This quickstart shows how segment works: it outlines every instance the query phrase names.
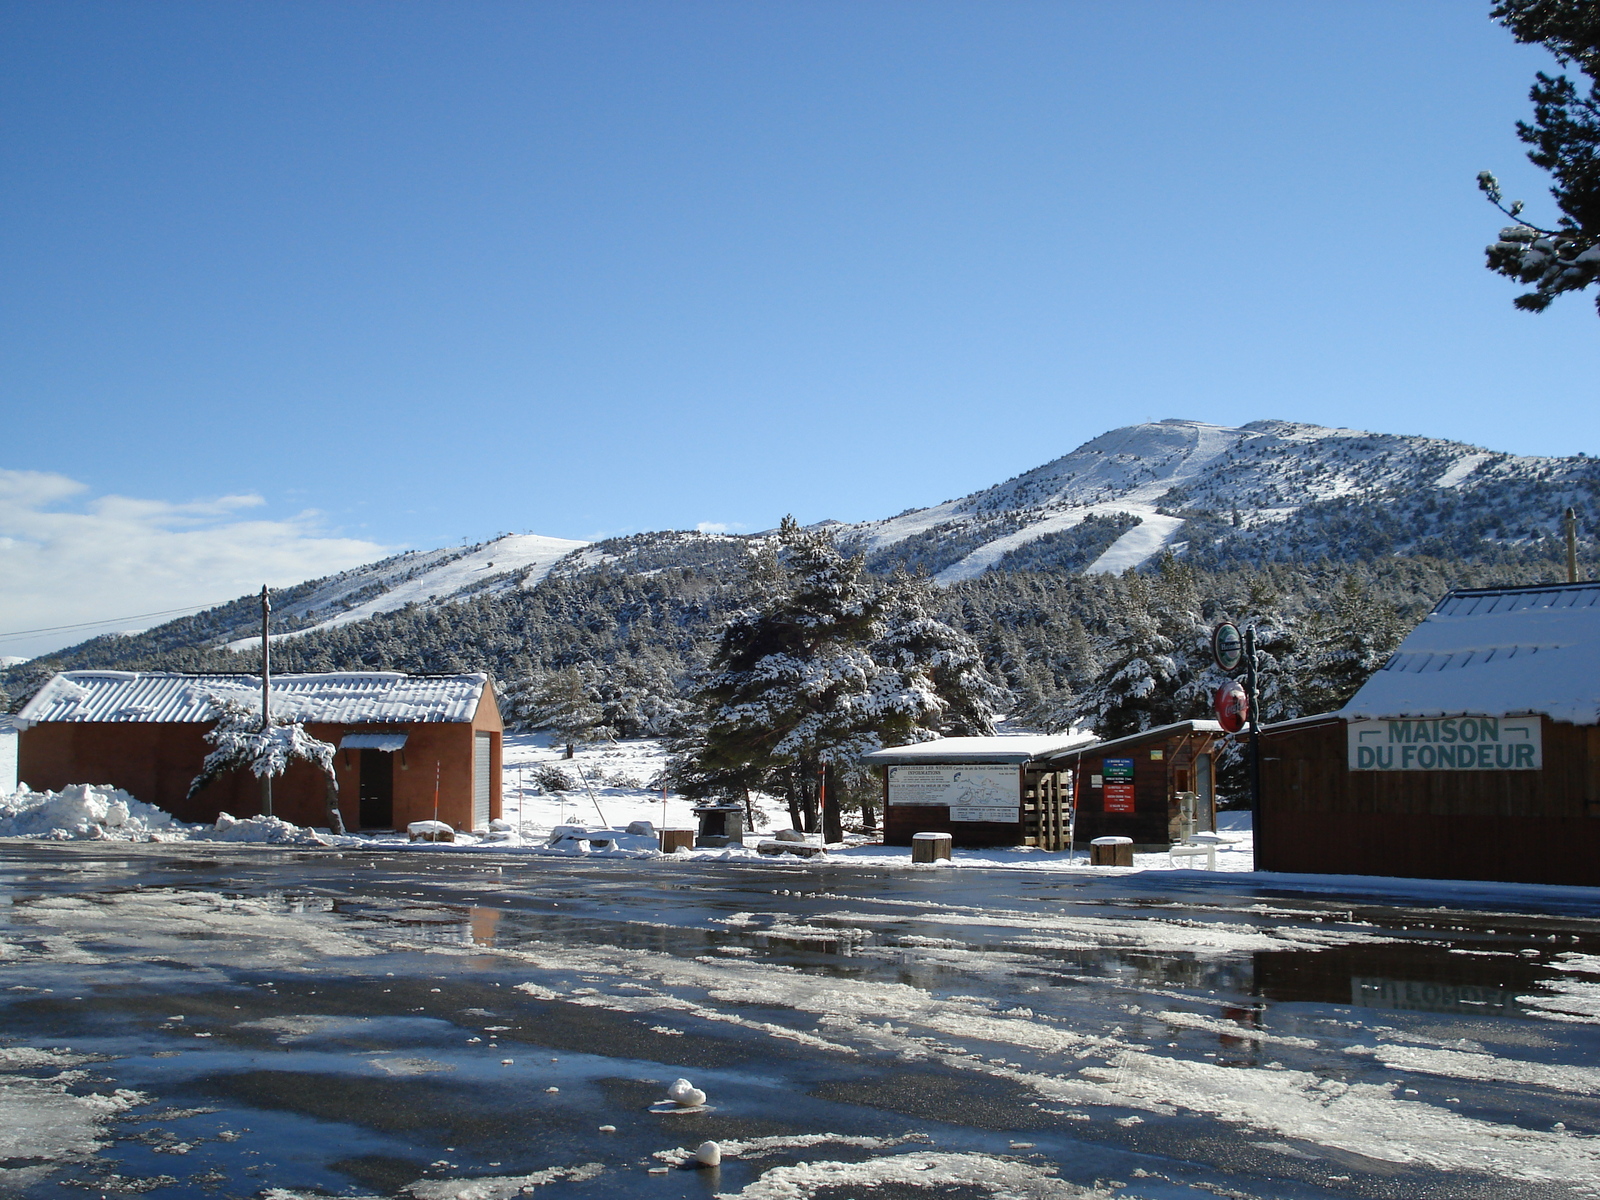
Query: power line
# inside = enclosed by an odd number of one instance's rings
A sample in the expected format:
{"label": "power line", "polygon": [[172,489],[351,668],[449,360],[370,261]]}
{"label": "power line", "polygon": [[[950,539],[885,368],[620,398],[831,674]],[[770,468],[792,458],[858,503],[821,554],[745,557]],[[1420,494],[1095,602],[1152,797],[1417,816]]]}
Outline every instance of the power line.
{"label": "power line", "polygon": [[148,618],[194,612],[232,602],[224,601],[209,602],[177,609],[138,614],[82,623],[20,631],[0,633],[0,640],[36,634],[67,631]]}

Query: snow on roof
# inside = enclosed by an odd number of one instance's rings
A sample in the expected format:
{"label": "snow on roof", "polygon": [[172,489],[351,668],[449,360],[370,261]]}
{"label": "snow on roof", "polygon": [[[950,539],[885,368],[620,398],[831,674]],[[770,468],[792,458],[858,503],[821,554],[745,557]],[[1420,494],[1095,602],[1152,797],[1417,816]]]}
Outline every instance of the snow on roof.
{"label": "snow on roof", "polygon": [[1385,666],[1371,677],[1338,714],[1344,717],[1378,718],[1462,714],[1502,715],[1540,713],[1575,724],[1600,724],[1600,582],[1532,587],[1460,590],[1449,593],[1403,642]]}
{"label": "snow on roof", "polygon": [[[229,698],[258,706],[261,692],[259,676],[86,670],[57,673],[17,715],[24,724],[47,722],[205,722],[215,719],[212,698]],[[435,722],[466,722],[474,718],[487,675],[411,676],[391,671],[275,675],[271,681],[272,712],[293,720],[341,724]]]}
{"label": "snow on roof", "polygon": [[1223,732],[1221,724],[1213,720],[1192,719],[1152,728],[1118,738],[1103,741],[1091,738],[1083,744],[1055,752],[1050,757],[1080,756],[1091,753],[1097,755],[1109,751],[1186,734],[1205,733],[1219,734]]}
{"label": "snow on roof", "polygon": [[962,763],[1024,763],[1095,740],[1093,733],[1075,731],[1070,733],[1051,735],[1024,735],[940,738],[932,741],[887,748],[864,755],[862,760],[872,765]]}

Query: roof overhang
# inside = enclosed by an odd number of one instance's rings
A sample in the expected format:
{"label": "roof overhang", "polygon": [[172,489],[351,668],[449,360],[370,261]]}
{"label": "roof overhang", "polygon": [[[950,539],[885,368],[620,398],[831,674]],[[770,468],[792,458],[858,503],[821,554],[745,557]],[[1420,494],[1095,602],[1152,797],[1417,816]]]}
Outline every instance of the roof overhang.
{"label": "roof overhang", "polygon": [[1078,745],[1094,742],[1094,734],[1086,732],[1074,732],[1070,734],[940,738],[932,741],[882,749],[862,756],[862,761],[872,766],[977,764],[1018,765],[1043,760]]}
{"label": "roof overhang", "polygon": [[1053,760],[1068,758],[1077,759],[1091,755],[1099,756],[1106,752],[1132,747],[1149,742],[1166,740],[1173,737],[1194,736],[1221,737],[1225,732],[1217,721],[1195,719],[1183,721],[1149,729],[1119,738],[1102,741],[1092,741],[1081,746],[1051,753],[1047,757]]}
{"label": "roof overhang", "polygon": [[408,735],[404,733],[357,733],[344,735],[339,742],[339,750],[358,749],[370,749],[389,752],[396,752],[404,748],[407,742]]}

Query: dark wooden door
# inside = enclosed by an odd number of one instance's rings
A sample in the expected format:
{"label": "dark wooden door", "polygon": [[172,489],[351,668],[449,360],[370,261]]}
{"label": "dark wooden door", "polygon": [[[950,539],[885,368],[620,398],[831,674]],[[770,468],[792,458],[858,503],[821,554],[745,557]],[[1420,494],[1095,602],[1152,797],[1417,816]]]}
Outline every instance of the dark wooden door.
{"label": "dark wooden door", "polygon": [[393,829],[393,753],[368,748],[360,750],[360,827],[364,829]]}

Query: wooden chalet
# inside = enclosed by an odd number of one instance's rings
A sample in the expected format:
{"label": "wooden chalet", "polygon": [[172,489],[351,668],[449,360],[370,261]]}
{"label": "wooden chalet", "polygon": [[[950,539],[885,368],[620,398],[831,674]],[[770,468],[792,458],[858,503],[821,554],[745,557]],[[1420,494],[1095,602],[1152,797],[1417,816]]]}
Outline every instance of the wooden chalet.
{"label": "wooden chalet", "polygon": [[1225,735],[1217,721],[1189,720],[1052,753],[1047,760],[1059,770],[1069,770],[1075,777],[1075,846],[1083,847],[1099,836],[1130,836],[1135,852],[1163,851],[1195,832],[1215,830],[1215,775],[1213,755],[1216,742]]}
{"label": "wooden chalet", "polygon": [[[310,735],[336,746],[335,769],[341,816],[349,829],[398,829],[436,815],[458,829],[482,829],[501,814],[501,719],[489,679],[481,674],[418,676],[386,671],[275,675],[271,682],[272,713],[303,724]],[[229,698],[260,705],[259,676],[73,670],[54,676],[20,712],[19,775],[34,788],[56,790],[74,783],[110,784],[187,822],[211,822],[224,810],[240,818],[260,813],[260,782],[246,771],[215,779],[191,800],[186,794],[211,747],[203,737],[215,723],[217,702]],[[323,826],[328,820],[326,777],[298,761],[273,783],[273,814],[298,825]]]}
{"label": "wooden chalet", "polygon": [[955,847],[1034,846],[1051,850],[1066,850],[1070,820],[1071,772],[1048,756],[1094,740],[1092,733],[1074,732],[1048,736],[955,737],[884,749],[864,756],[864,761],[883,770],[884,844],[910,846],[916,833],[950,833]]}
{"label": "wooden chalet", "polygon": [[1449,593],[1340,711],[1267,726],[1263,731],[1262,798],[1255,847],[1257,868],[1278,871],[1600,885],[1600,582],[1548,586],[1460,590]]}

